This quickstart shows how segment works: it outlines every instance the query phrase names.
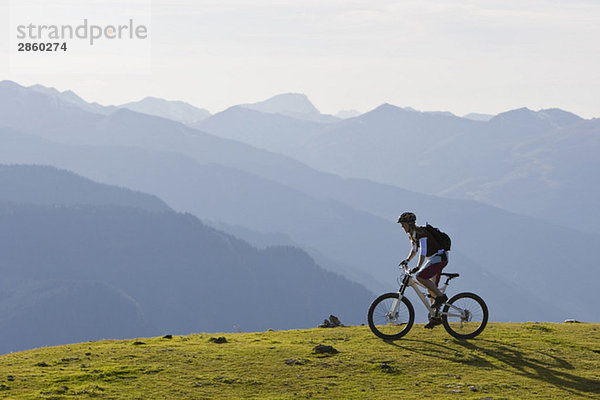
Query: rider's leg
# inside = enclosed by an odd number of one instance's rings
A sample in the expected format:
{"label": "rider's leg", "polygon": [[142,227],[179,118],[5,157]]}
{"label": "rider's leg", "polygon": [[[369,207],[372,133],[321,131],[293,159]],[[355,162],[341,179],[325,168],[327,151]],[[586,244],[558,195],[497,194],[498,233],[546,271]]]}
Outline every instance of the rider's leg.
{"label": "rider's leg", "polygon": [[[428,293],[430,298],[430,302],[432,306],[434,302],[436,295],[433,291],[428,289]],[[439,274],[430,279],[434,284],[435,285],[439,288],[439,284],[440,276]]]}
{"label": "rider's leg", "polygon": [[[441,316],[439,313],[438,308],[435,307],[436,298],[441,298],[436,296],[435,292],[429,290],[431,297],[431,306],[433,310],[433,314],[430,313],[428,316],[429,322],[423,327],[427,329],[432,329],[436,326],[442,324]],[[437,283],[439,283],[439,279],[440,275],[438,275],[428,280],[437,288]],[[438,288],[438,292],[440,292]]]}
{"label": "rider's leg", "polygon": [[[436,284],[440,281],[437,278],[440,274],[442,270],[447,264],[447,257],[436,255],[429,260],[427,265],[417,274],[417,280],[427,288],[429,292],[435,296],[433,307],[439,307],[442,303],[448,299],[438,288]],[[436,277],[435,282],[430,279]]]}
{"label": "rider's leg", "polygon": [[437,297],[442,296],[443,294],[439,289],[435,283],[430,279],[432,278],[424,278],[419,275],[421,274],[417,275],[417,280],[426,287],[432,296]]}

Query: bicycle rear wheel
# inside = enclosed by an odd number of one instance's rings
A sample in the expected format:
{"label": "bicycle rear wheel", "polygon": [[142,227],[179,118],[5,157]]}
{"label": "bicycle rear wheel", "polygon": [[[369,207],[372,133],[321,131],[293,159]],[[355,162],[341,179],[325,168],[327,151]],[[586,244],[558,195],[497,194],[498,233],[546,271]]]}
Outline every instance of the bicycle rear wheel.
{"label": "bicycle rear wheel", "polygon": [[470,339],[476,337],[484,330],[488,320],[488,308],[484,301],[477,295],[473,293],[465,292],[453,296],[445,305],[442,312],[442,323],[447,332],[454,337],[460,339]]}
{"label": "bicycle rear wheel", "polygon": [[[401,301],[398,301],[399,293],[386,293],[374,300],[369,309],[368,314],[368,319],[369,327],[375,335],[383,339],[390,340],[396,340],[407,334],[413,326],[415,315],[414,309],[411,303],[406,297],[402,297]],[[394,312],[392,308],[397,301],[397,306]]]}

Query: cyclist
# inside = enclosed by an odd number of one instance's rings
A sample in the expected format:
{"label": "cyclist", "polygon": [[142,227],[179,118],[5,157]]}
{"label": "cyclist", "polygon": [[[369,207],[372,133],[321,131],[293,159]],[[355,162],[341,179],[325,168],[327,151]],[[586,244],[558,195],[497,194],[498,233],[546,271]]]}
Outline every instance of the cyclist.
{"label": "cyclist", "polygon": [[[448,300],[447,296],[438,289],[438,286],[442,270],[448,263],[448,257],[446,253],[429,233],[425,227],[416,226],[416,215],[411,212],[405,212],[399,218],[397,222],[402,224],[403,228],[408,235],[411,243],[411,250],[409,256],[399,264],[407,266],[410,260],[419,254],[418,262],[415,268],[411,269],[410,273],[418,272],[416,276],[418,281],[426,287],[432,297],[432,307],[437,310],[442,304]],[[424,328],[431,329],[435,326],[441,324],[440,317],[430,317],[429,323]]]}

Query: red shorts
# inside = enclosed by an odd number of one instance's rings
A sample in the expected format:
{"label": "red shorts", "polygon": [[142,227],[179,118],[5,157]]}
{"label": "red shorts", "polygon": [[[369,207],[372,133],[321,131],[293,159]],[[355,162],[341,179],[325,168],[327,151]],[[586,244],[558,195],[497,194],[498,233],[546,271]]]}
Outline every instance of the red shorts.
{"label": "red shorts", "polygon": [[[424,279],[432,279],[435,275],[435,285],[439,285],[441,275],[440,275],[443,269],[448,263],[448,261],[437,261],[439,262],[431,263],[418,273],[417,276]],[[440,259],[440,257],[434,257],[432,261],[436,261]],[[443,257],[444,259],[447,257]]]}

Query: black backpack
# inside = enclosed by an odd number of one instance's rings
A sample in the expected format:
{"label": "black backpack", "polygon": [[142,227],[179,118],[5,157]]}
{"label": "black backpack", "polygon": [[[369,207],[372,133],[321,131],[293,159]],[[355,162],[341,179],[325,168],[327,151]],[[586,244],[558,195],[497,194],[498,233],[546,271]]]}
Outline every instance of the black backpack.
{"label": "black backpack", "polygon": [[450,251],[451,247],[451,240],[449,236],[445,233],[434,227],[429,224],[426,224],[426,229],[427,231],[439,245],[441,249],[443,249],[446,251]]}

